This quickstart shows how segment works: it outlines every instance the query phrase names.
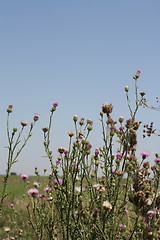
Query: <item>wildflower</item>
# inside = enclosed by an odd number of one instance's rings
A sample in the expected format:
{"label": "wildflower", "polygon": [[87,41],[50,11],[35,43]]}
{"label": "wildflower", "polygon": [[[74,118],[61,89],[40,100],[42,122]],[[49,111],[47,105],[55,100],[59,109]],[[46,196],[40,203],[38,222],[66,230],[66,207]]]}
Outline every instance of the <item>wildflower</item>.
{"label": "wildflower", "polygon": [[146,213],[150,216],[152,217],[156,217],[154,216],[156,215],[154,210],[150,210]]}
{"label": "wildflower", "polygon": [[21,174],[21,179],[22,177],[24,181],[25,180],[29,178],[29,176],[25,174]]}
{"label": "wildflower", "polygon": [[111,112],[112,114],[113,109],[113,105],[108,103],[104,103],[102,106],[102,112],[107,114],[108,117]]}
{"label": "wildflower", "polygon": [[143,151],[139,154],[141,154],[143,158],[144,156],[145,158],[149,156],[150,154],[148,152]]}
{"label": "wildflower", "polygon": [[123,224],[119,224],[118,228],[119,226],[119,229],[124,230],[126,227],[127,226]]}
{"label": "wildflower", "polygon": [[103,208],[106,209],[112,209],[112,206],[110,202],[108,201],[104,201],[103,204]]}
{"label": "wildflower", "polygon": [[119,129],[121,131],[125,130],[124,129],[124,126],[120,126]]}
{"label": "wildflower", "polygon": [[44,190],[46,192],[52,192],[52,188],[51,188],[47,186]]}
{"label": "wildflower", "polygon": [[57,163],[55,164],[60,164],[61,162],[61,161],[57,159],[55,162]]}
{"label": "wildflower", "polygon": [[58,105],[58,103],[56,102],[52,104],[54,106],[49,110],[52,112],[54,112],[56,109]]}
{"label": "wildflower", "polygon": [[90,119],[88,119],[87,122],[87,124],[93,125],[93,121]]}
{"label": "wildflower", "polygon": [[35,173],[38,177],[38,174],[39,172],[37,167],[35,167]]}
{"label": "wildflower", "polygon": [[54,107],[57,107],[58,105],[57,101],[56,103],[55,101],[53,104]]}
{"label": "wildflower", "polygon": [[79,123],[81,126],[84,125],[84,120],[86,119],[82,118],[81,118],[79,122]]}
{"label": "wildflower", "polygon": [[38,194],[38,196],[37,197],[41,199],[45,197],[43,194]]}
{"label": "wildflower", "polygon": [[133,120],[130,119],[126,120],[127,127],[129,125],[131,125],[132,121]]}
{"label": "wildflower", "polygon": [[160,162],[160,157],[159,157],[155,159],[155,161],[159,166]]}
{"label": "wildflower", "polygon": [[11,104],[10,103],[7,109],[7,112],[10,113],[12,112],[13,105]]}
{"label": "wildflower", "polygon": [[31,194],[33,198],[34,196],[34,199],[39,192],[40,191],[36,188],[32,188],[27,191],[27,192],[30,196]]}
{"label": "wildflower", "polygon": [[134,79],[138,79],[140,76],[141,71],[139,70],[138,69],[136,73],[133,77]]}
{"label": "wildflower", "polygon": [[14,208],[14,204],[10,204],[10,207],[13,208]]}
{"label": "wildflower", "polygon": [[95,156],[98,156],[100,152],[97,148],[95,151]]}
{"label": "wildflower", "polygon": [[116,156],[118,159],[122,158],[122,153],[120,152],[116,154]]}
{"label": "wildflower", "polygon": [[34,122],[38,121],[38,120],[40,116],[39,114],[35,113],[34,116],[33,121],[34,119]]}
{"label": "wildflower", "polygon": [[53,181],[54,186],[55,185],[62,184],[63,183],[63,179],[59,179],[61,178],[57,179],[59,180],[55,179]]}
{"label": "wildflower", "polygon": [[127,215],[129,211],[126,209],[124,209],[124,211]]}
{"label": "wildflower", "polygon": [[86,147],[87,149],[91,149],[92,147],[92,145],[91,144],[87,144]]}

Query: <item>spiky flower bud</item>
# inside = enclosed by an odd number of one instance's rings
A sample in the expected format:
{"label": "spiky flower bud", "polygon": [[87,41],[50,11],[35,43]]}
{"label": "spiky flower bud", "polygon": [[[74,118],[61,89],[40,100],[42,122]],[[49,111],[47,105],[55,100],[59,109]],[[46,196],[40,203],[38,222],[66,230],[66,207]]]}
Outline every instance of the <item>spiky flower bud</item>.
{"label": "spiky flower bud", "polygon": [[119,121],[121,124],[124,120],[125,119],[121,116],[119,119]]}
{"label": "spiky flower bud", "polygon": [[129,91],[129,87],[127,86],[126,85],[124,89],[127,93]]}
{"label": "spiky flower bud", "polygon": [[74,115],[73,120],[75,122],[77,122],[78,118],[78,116],[76,115]]}

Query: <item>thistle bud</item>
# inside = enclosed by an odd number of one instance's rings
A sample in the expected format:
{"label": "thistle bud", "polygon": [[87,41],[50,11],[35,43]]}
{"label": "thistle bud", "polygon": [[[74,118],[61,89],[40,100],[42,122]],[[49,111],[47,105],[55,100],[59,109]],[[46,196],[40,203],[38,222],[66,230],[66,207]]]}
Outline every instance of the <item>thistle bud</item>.
{"label": "thistle bud", "polygon": [[78,116],[76,115],[74,115],[73,120],[75,122],[77,122],[78,118]]}
{"label": "thistle bud", "polygon": [[124,120],[125,119],[121,116],[119,119],[119,121],[121,124]]}
{"label": "thistle bud", "polygon": [[127,86],[126,85],[124,89],[127,93],[129,91],[129,87]]}

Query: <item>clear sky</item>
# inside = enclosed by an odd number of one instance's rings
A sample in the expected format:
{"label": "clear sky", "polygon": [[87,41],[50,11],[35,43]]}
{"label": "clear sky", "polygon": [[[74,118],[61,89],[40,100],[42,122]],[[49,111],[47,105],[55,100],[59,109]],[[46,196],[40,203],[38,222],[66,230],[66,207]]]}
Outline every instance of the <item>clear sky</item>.
{"label": "clear sky", "polygon": [[[98,148],[101,144],[101,131],[99,117],[101,106],[106,101],[112,103],[114,107],[113,116],[115,120],[120,116],[129,117],[124,90],[127,84],[132,90],[134,86],[132,77],[138,68],[142,71],[139,81],[139,90],[147,92],[147,97],[154,106],[156,102],[154,97],[159,96],[160,42],[160,0],[140,0],[115,0],[111,1],[106,0],[0,0],[0,80],[1,84],[0,91],[0,136],[1,166],[0,173],[4,173],[5,169],[7,148],[6,128],[6,109],[9,104],[13,104],[14,108],[11,117],[11,127],[20,127],[20,121],[31,122],[34,113],[40,113],[40,119],[37,123],[32,138],[12,170],[18,173],[34,174],[34,167],[38,167],[42,174],[43,168],[49,168],[48,160],[44,156],[42,127],[48,124],[50,112],[49,110],[53,102],[58,102],[59,106],[55,114],[52,132],[52,142],[55,160],[57,155],[56,148],[61,147],[67,147],[68,143],[67,131],[74,130],[72,118],[76,113],[79,117],[89,118],[94,121],[94,129],[90,139]],[[143,128],[140,128],[139,147],[143,150],[152,152],[159,151],[160,146],[159,138],[154,136],[143,141],[142,136]],[[148,123],[155,120],[155,126],[160,129],[159,118],[159,112],[141,108],[138,114],[138,120]],[[131,89],[131,98],[134,95]],[[151,161],[155,157],[150,157]]]}

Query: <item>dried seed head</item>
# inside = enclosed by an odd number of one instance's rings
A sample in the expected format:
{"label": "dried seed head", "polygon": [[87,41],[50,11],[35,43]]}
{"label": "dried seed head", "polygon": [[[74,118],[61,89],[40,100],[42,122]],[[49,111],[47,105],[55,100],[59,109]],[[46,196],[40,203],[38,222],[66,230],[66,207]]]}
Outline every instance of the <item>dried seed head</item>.
{"label": "dried seed head", "polygon": [[120,170],[116,170],[116,174],[119,176],[123,176],[124,172]]}
{"label": "dried seed head", "polygon": [[27,126],[27,122],[21,122],[21,124],[23,127]]}
{"label": "dried seed head", "polygon": [[145,96],[146,93],[143,91],[140,92],[141,97]]}
{"label": "dried seed head", "polygon": [[113,109],[113,105],[108,103],[104,103],[102,106],[102,112],[107,114],[108,116],[111,112],[112,114]]}
{"label": "dried seed head", "polygon": [[112,209],[112,206],[110,202],[108,201],[104,201],[103,204],[103,208],[106,209]]}
{"label": "dried seed head", "polygon": [[69,137],[70,137],[74,136],[74,132],[73,131],[69,131],[71,132],[68,132]]}
{"label": "dried seed head", "polygon": [[48,132],[49,128],[48,130],[48,127],[44,127],[42,128],[43,132]]}

